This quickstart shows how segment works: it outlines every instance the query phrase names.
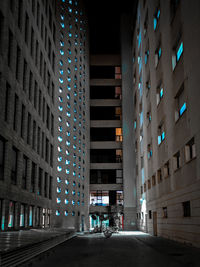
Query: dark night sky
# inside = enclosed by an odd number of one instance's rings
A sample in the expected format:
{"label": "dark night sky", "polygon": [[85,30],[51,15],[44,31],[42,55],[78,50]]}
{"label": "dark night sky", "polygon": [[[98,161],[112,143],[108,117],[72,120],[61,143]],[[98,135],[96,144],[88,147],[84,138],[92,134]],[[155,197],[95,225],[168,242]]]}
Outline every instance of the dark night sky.
{"label": "dark night sky", "polygon": [[127,13],[134,14],[134,6],[136,6],[137,0],[123,0],[119,5],[119,1],[113,0],[103,0],[99,1],[95,0],[85,0],[88,12],[89,23],[90,33],[90,50],[92,54],[97,53],[111,53],[115,54],[120,52],[120,15],[123,13]]}

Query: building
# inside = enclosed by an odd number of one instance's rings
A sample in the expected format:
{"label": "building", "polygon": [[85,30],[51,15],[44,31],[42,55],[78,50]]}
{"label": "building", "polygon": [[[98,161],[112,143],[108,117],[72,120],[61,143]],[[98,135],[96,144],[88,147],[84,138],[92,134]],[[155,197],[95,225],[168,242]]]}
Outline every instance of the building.
{"label": "building", "polygon": [[[83,206],[87,202],[88,156],[87,149],[89,140],[87,135],[88,101],[88,61],[86,23],[81,1],[68,1],[60,0],[60,5],[55,1],[20,1],[1,1],[0,8],[0,72],[1,88],[0,93],[1,97],[0,134],[0,211],[1,231],[24,229],[39,227],[72,227],[78,230],[86,225],[84,215],[87,217],[87,205]],[[69,177],[67,166],[68,162],[72,163]],[[67,204],[67,191],[70,196]],[[61,149],[64,153],[61,157],[60,153]],[[78,212],[80,204],[82,209]],[[61,32],[67,29],[66,33]],[[67,142],[71,143],[70,148]],[[76,196],[72,197],[75,191]]]}
{"label": "building", "polygon": [[199,208],[200,172],[199,153],[200,149],[199,112],[199,94],[198,90],[199,78],[198,72],[199,66],[199,16],[197,11],[200,7],[199,1],[162,1],[138,1],[137,19],[133,41],[132,55],[133,59],[134,107],[135,105],[134,116],[136,163],[137,197],[137,223],[138,229],[157,235],[199,246]]}

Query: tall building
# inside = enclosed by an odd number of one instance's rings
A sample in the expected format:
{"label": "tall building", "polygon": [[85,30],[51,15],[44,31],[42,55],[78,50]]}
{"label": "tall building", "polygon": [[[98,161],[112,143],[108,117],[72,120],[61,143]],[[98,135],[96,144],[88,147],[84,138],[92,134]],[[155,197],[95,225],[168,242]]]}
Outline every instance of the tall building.
{"label": "tall building", "polygon": [[137,19],[133,41],[133,81],[135,114],[134,118],[136,162],[137,196],[137,223],[138,229],[146,231],[152,234],[161,236],[199,246],[199,210],[200,170],[199,153],[200,149],[199,106],[199,94],[198,90],[199,78],[198,72],[199,66],[199,55],[198,51],[199,43],[199,15],[200,5],[199,1],[138,1]]}
{"label": "tall building", "polygon": [[122,144],[122,108],[121,71],[121,59],[119,55],[91,55],[90,60],[90,142],[90,224],[90,228],[101,224],[101,220],[104,218],[103,224],[109,225],[109,220],[111,224],[112,216],[118,217],[122,228],[123,226],[123,193]]}
{"label": "tall building", "polygon": [[89,140],[87,135],[88,107],[88,54],[85,12],[81,1],[39,1],[35,0],[29,1],[18,0],[20,1],[0,1],[0,78],[1,86],[0,93],[1,97],[0,134],[0,211],[1,231],[37,227],[72,227],[76,229],[84,228],[88,212],[87,204],[88,156],[87,149]]}

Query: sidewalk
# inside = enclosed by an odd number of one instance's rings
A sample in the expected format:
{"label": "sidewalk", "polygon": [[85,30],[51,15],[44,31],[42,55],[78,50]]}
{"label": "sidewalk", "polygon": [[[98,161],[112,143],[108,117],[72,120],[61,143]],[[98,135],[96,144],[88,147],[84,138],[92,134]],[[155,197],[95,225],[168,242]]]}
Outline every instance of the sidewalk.
{"label": "sidewalk", "polygon": [[22,263],[59,244],[71,238],[76,236],[75,232],[70,229],[57,229],[38,229],[24,230],[8,232],[0,232],[0,266],[16,266]]}

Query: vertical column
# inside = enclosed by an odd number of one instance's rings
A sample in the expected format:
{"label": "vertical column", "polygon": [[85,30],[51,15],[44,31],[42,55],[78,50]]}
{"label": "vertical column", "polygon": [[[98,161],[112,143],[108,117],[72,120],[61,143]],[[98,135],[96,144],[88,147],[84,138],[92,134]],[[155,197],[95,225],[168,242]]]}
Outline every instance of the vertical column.
{"label": "vertical column", "polygon": [[133,124],[134,112],[133,105],[134,107],[133,94],[132,73],[131,34],[131,17],[126,15],[122,15],[121,22],[121,47],[122,69],[122,97],[123,135],[123,175],[124,197],[124,229],[128,230],[132,230],[136,229],[136,184],[135,161],[135,157],[134,150],[135,152],[135,147]]}

